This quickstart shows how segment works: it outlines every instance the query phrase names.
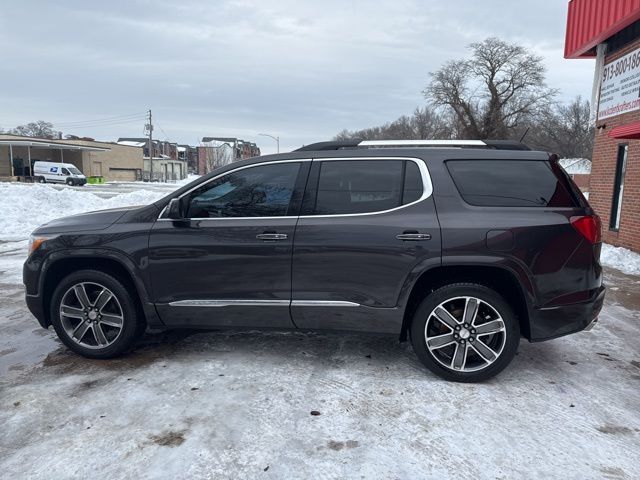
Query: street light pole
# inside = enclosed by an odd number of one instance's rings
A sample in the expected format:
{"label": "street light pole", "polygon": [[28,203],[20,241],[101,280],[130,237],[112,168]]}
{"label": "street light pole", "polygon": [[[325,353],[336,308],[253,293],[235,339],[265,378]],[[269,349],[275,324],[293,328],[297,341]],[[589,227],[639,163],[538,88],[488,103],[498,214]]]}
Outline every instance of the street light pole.
{"label": "street light pole", "polygon": [[279,138],[280,137],[271,135],[269,134],[261,133],[258,135],[265,136],[269,137],[276,141],[277,145],[277,153],[279,153]]}

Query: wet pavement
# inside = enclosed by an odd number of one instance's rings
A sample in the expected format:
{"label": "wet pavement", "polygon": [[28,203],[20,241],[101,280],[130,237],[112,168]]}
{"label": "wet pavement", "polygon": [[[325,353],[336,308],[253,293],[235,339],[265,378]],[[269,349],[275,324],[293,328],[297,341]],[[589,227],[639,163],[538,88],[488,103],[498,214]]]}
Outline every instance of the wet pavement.
{"label": "wet pavement", "polygon": [[22,288],[0,272],[0,478],[396,478],[493,478],[640,479],[640,349],[636,340],[640,334],[640,280],[609,269],[605,275],[609,290],[600,322],[594,330],[539,344],[522,343],[517,358],[499,377],[478,386],[443,382],[423,368],[409,347],[390,337],[326,334],[185,331],[147,334],[139,347],[127,357],[109,361],[91,361],[72,354],[61,345],[53,332],[41,329],[25,307]]}

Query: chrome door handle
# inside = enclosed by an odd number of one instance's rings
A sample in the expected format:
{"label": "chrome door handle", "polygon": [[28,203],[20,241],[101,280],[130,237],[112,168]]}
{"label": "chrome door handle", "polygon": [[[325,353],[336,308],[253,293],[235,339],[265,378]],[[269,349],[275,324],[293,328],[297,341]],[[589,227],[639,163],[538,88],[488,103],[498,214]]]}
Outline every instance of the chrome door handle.
{"label": "chrome door handle", "polygon": [[272,241],[285,240],[288,238],[287,234],[275,233],[262,233],[264,234],[260,234],[256,235],[256,238],[260,240],[268,241]]}
{"label": "chrome door handle", "polygon": [[416,233],[405,233],[396,235],[397,240],[410,241],[417,241],[428,240],[432,239],[430,234]]}

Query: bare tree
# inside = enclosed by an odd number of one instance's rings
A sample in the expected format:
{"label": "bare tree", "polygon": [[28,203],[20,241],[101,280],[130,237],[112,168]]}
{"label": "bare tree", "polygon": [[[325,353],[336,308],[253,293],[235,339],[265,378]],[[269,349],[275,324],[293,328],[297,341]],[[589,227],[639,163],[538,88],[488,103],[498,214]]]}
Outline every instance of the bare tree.
{"label": "bare tree", "polygon": [[31,122],[25,125],[20,125],[9,132],[13,134],[26,136],[53,139],[55,133],[53,128],[53,124],[42,120],[39,120],[35,122]]}
{"label": "bare tree", "polygon": [[360,130],[350,131],[345,129],[336,135],[335,140],[347,140],[351,139],[374,140],[395,139],[393,140],[406,139],[420,139],[449,138],[452,132],[444,118],[436,113],[430,107],[417,107],[411,115],[403,115],[394,121],[380,126],[368,128]]}
{"label": "bare tree", "polygon": [[523,131],[528,130],[524,142],[534,148],[554,152],[564,158],[591,158],[594,138],[594,128],[590,120],[590,102],[579,96],[567,104],[558,104],[542,114],[528,125]]}
{"label": "bare tree", "polygon": [[450,61],[437,71],[431,74],[431,81],[422,92],[432,105],[444,114],[452,117],[454,127],[459,138],[507,138],[527,120],[538,115],[548,109],[558,91],[545,86],[545,68],[540,57],[527,52],[522,46],[507,43],[497,38],[489,38],[481,42],[469,45],[471,58]]}

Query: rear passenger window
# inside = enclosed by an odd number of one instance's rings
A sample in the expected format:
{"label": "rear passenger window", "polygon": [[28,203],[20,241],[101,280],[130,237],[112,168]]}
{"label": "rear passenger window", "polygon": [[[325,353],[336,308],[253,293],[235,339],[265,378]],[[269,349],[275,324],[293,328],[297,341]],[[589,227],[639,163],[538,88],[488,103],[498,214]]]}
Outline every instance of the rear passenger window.
{"label": "rear passenger window", "polygon": [[310,214],[321,215],[365,213],[388,210],[419,199],[422,194],[422,182],[419,169],[413,161],[393,160],[336,160],[336,161],[321,161],[315,200],[315,208],[311,210]]}
{"label": "rear passenger window", "polygon": [[403,205],[417,201],[423,195],[423,186],[421,174],[417,164],[412,161],[406,161],[402,202]]}
{"label": "rear passenger window", "polygon": [[447,167],[463,199],[471,205],[484,206],[553,207],[576,207],[575,201],[563,182],[552,170],[550,164],[545,161],[485,160],[453,160],[447,162]]}

